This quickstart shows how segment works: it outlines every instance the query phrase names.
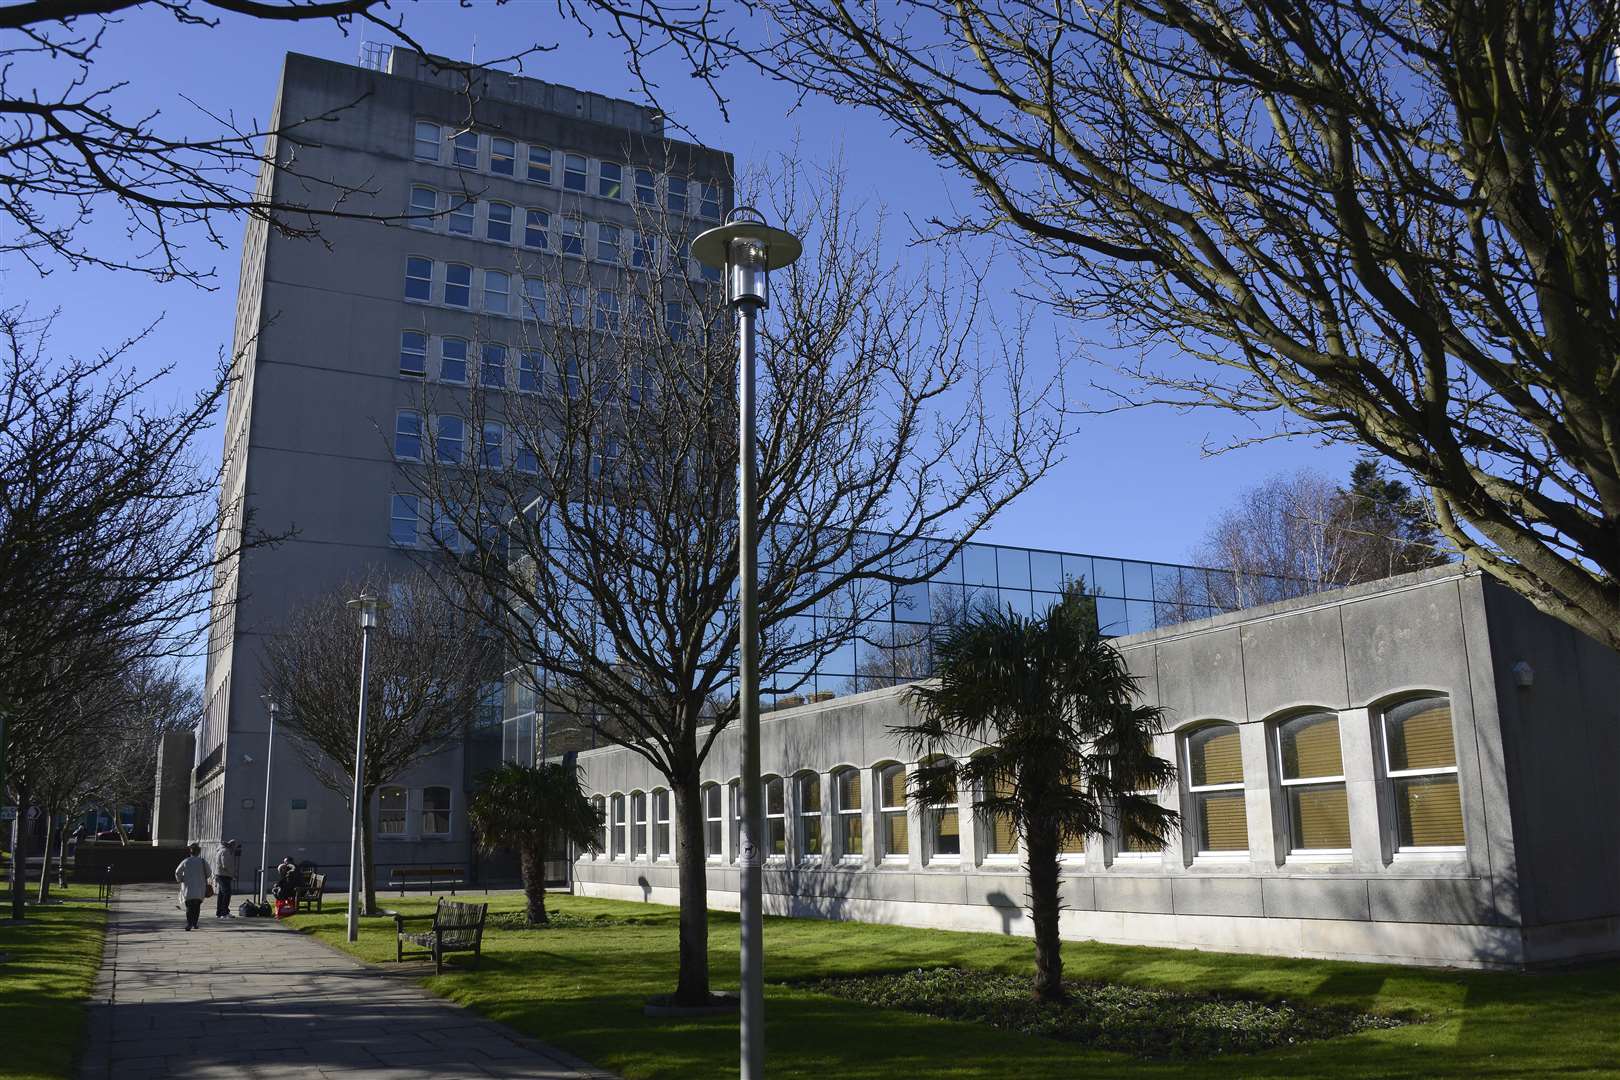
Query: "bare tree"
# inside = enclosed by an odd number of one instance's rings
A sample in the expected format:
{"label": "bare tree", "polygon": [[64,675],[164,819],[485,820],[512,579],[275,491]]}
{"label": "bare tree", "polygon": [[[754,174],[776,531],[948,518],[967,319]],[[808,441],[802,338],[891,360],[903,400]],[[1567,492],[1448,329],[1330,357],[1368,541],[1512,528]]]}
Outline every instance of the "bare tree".
{"label": "bare tree", "polygon": [[[223,222],[244,214],[290,237],[318,236],[321,222],[346,216],[398,223],[405,216],[372,206],[373,187],[340,183],[320,166],[305,164],[326,126],[359,101],[319,115],[275,117],[268,125],[244,122],[188,99],[193,124],[172,126],[160,112],[131,112],[119,100],[123,84],[97,79],[96,67],[108,27],[122,16],[168,13],[181,25],[213,27],[229,15],[282,23],[331,19],[342,29],[359,28],[425,53],[386,0],[25,0],[0,9],[0,254],[17,254],[42,274],[58,266],[96,266],[206,284],[214,271],[188,258],[187,243],[196,237],[218,250],[228,247]],[[608,0],[569,0],[556,4],[556,22],[601,30],[623,44],[630,70],[649,99],[657,90],[645,67],[654,55],[674,52],[725,108],[714,78],[733,49],[720,5],[647,0],[624,6]],[[473,65],[433,57],[432,65],[457,77],[466,105],[465,124],[476,124],[485,76]],[[110,246],[90,238],[83,228],[97,213],[120,216],[130,244]],[[524,60],[557,46],[538,41],[484,65],[522,68]],[[273,164],[289,183],[263,184]]]}
{"label": "bare tree", "polygon": [[1218,515],[1191,557],[1198,564],[1231,572],[1209,599],[1196,602],[1224,607],[1247,607],[1272,600],[1375,579],[1446,562],[1446,554],[1422,528],[1422,519],[1413,517],[1412,497],[1402,484],[1384,477],[1374,463],[1357,464],[1347,489],[1311,468],[1275,475],[1241,493],[1233,506]]}
{"label": "bare tree", "polygon": [[1426,487],[1440,531],[1472,563],[1578,630],[1620,648],[1620,301],[1612,209],[1620,199],[1616,6],[1561,0],[1500,4],[1383,0],[1127,0],[1106,4],[905,0],[870,7],[837,0],[766,0],[782,31],[775,55],[785,79],[875,111],[977,187],[980,210],[944,227],[993,232],[1019,244],[1056,305],[1077,317],[1109,319],[1123,338],[1143,347],[1144,397],[1280,418],[1281,428],[1370,446]]}
{"label": "bare tree", "polygon": [[93,697],[89,705],[106,716],[101,737],[106,761],[99,770],[95,790],[91,793],[97,805],[111,816],[123,842],[129,841],[120,819],[121,808],[134,807],[136,821],[151,820],[160,743],[166,734],[194,729],[202,713],[200,687],[177,663],[145,661],[134,664],[113,683]]}
{"label": "bare tree", "polygon": [[360,636],[355,615],[345,604],[367,590],[387,598],[392,606],[371,637],[368,661],[368,713],[361,813],[365,913],[377,913],[372,846],[371,802],[377,791],[419,763],[446,749],[474,718],[485,684],[499,676],[498,651],[480,623],[418,573],[390,577],[376,573],[321,595],[295,610],[264,644],[264,691],[280,705],[278,716],[311,772],[329,789],[352,800],[356,727],[360,682]]}
{"label": "bare tree", "polygon": [[0,723],[0,789],[9,788],[18,807],[28,807],[31,779],[80,721],[63,703],[92,686],[105,685],[135,664],[188,650],[212,614],[210,588],[244,546],[270,541],[242,518],[240,504],[218,500],[218,480],[231,463],[205,468],[194,453],[229,385],[223,371],[200,393],[173,406],[154,405],[169,369],[141,377],[124,367],[124,354],[144,336],[140,333],[93,359],[54,361],[49,356],[49,319],[32,319],[18,308],[0,310]]}
{"label": "bare tree", "polygon": [[[513,657],[544,672],[543,698],[587,715],[598,737],[639,753],[669,780],[675,801],[681,898],[678,1002],[706,1001],[709,993],[704,840],[698,787],[702,762],[737,713],[737,356],[731,318],[718,288],[694,273],[685,251],[691,222],[667,218],[642,222],[630,263],[612,274],[576,269],[577,259],[535,265],[530,341],[519,344],[516,393],[495,389],[499,364],[470,395],[424,400],[423,412],[439,417],[419,442],[396,445],[426,515],[433,549],[453,553],[476,580]],[[765,211],[807,239],[804,257],[772,278],[772,304],[762,320],[759,384],[759,452],[761,672],[804,672],[888,608],[892,586],[932,575],[1005,505],[1051,468],[1068,433],[1058,380],[1035,386],[1026,376],[1021,338],[982,343],[972,326],[980,296],[975,279],[956,284],[901,273],[881,253],[881,229],[842,201],[842,175],[811,176],[791,162],[766,187],[780,194]],[[778,674],[765,690],[784,694],[804,685],[805,675]]]}

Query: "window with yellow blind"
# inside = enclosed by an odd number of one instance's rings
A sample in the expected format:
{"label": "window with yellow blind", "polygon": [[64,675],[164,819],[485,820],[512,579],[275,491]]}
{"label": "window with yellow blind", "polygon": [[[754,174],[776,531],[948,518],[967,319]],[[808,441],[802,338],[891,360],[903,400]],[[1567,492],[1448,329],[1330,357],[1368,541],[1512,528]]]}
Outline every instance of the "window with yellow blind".
{"label": "window with yellow blind", "polygon": [[1186,778],[1196,854],[1202,856],[1225,856],[1246,854],[1249,847],[1239,727],[1231,723],[1202,725],[1184,738],[1184,774]]}
{"label": "window with yellow blind", "polygon": [[878,769],[878,829],[880,856],[885,859],[903,860],[909,852],[909,841],[905,809],[905,771],[902,765],[894,764]]}
{"label": "window with yellow blind", "polygon": [[1385,769],[1394,816],[1395,850],[1462,850],[1465,844],[1451,708],[1448,697],[1435,695],[1409,700],[1384,711],[1382,718]]}
{"label": "window with yellow blind", "polygon": [[961,854],[961,835],[957,792],[953,784],[943,802],[927,807],[925,818],[927,825],[927,852],[928,862],[959,862]]}
{"label": "window with yellow blind", "polygon": [[835,810],[837,822],[837,854],[845,860],[859,861],[863,854],[862,831],[862,788],[860,771],[854,768],[844,768],[834,773]]}
{"label": "window with yellow blind", "polygon": [[798,834],[798,853],[801,860],[819,860],[822,854],[821,833],[821,816],[822,812],[820,776],[813,772],[804,772],[795,776],[795,794],[797,802]]}
{"label": "window with yellow blind", "polygon": [[762,781],[765,797],[765,821],[767,841],[766,855],[770,859],[785,859],[787,855],[785,791],[782,777],[767,777]]}
{"label": "window with yellow blind", "polygon": [[[1075,861],[1083,860],[1085,849],[1085,838],[1084,834],[1072,835],[1065,835],[1060,833],[1058,850],[1060,859]],[[1069,781],[1070,787],[1078,792],[1081,786],[1080,778],[1072,776]]]}
{"label": "window with yellow blind", "polygon": [[[983,814],[985,838],[985,856],[987,860],[1002,861],[1012,861],[1018,857],[1017,833],[1013,816],[1010,812],[993,812],[987,811]],[[994,797],[1004,797],[1012,794],[1010,781],[998,778],[994,785]]]}
{"label": "window with yellow blind", "polygon": [[1276,727],[1278,774],[1283,791],[1289,834],[1289,851],[1303,853],[1349,854],[1351,846],[1346,785],[1343,766],[1338,714],[1330,712],[1313,712],[1288,719]]}
{"label": "window with yellow blind", "polygon": [[[1163,843],[1129,834],[1122,824],[1119,830],[1119,846],[1115,858],[1138,859],[1147,859],[1160,857],[1164,849]],[[1158,801],[1158,792],[1137,792],[1137,796],[1153,801]]]}

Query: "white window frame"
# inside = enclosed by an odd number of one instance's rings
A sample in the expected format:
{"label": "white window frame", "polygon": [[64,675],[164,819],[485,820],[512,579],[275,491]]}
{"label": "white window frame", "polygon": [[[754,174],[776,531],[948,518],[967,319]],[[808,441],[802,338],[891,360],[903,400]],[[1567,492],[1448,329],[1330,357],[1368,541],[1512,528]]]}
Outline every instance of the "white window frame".
{"label": "white window frame", "polygon": [[591,854],[592,860],[611,856],[610,839],[610,823],[607,800],[605,796],[598,794],[592,797],[591,803],[598,816],[598,823],[595,831],[595,838],[599,849]]}
{"label": "white window frame", "polygon": [[726,783],[727,802],[730,812],[728,821],[730,844],[730,862],[734,864],[738,862],[740,857],[740,826],[742,811],[739,779],[734,778]]}
{"label": "white window frame", "polygon": [[[824,861],[827,841],[824,829],[822,787],[822,776],[814,771],[801,771],[793,776],[794,813],[795,821],[795,847],[801,864],[818,865]],[[813,810],[807,808],[805,794],[807,786],[815,792],[815,806]],[[818,851],[810,852],[810,826],[813,821]]]}
{"label": "white window frame", "polygon": [[[1451,858],[1466,853],[1467,821],[1462,817],[1465,843],[1461,845],[1402,846],[1400,842],[1398,805],[1396,801],[1396,781],[1403,779],[1417,779],[1449,775],[1459,777],[1458,788],[1459,812],[1462,798],[1459,767],[1456,762],[1457,754],[1456,719],[1451,694],[1432,692],[1412,695],[1382,705],[1376,711],[1381,757],[1383,797],[1390,810],[1386,828],[1391,853],[1396,860],[1435,858]],[[1391,712],[1414,702],[1441,698],[1445,701],[1451,726],[1453,765],[1444,767],[1396,770],[1390,769],[1389,739],[1389,717]]]}
{"label": "white window frame", "polygon": [[631,840],[630,853],[632,860],[638,861],[646,859],[649,845],[648,825],[649,820],[647,792],[637,790],[630,794],[630,810]]}
{"label": "white window frame", "polygon": [[[561,188],[565,191],[581,194],[589,194],[589,159],[585,156],[564,151],[563,157],[562,180]],[[570,181],[572,175],[579,175],[579,186],[575,187]],[[579,163],[577,169],[573,168],[575,162]]]}
{"label": "white window frame", "polygon": [[[516,173],[517,145],[515,141],[502,137],[491,137],[490,144],[490,150],[489,171],[493,174],[511,177],[515,177]],[[498,167],[498,162],[505,160],[507,166],[505,170]],[[500,150],[503,143],[506,149]]]}
{"label": "white window frame", "polygon": [[[434,459],[441,464],[463,464],[466,460],[466,420],[458,414],[435,414],[433,421],[434,440],[432,449]],[[448,423],[459,425],[460,434],[452,438],[445,435],[445,425]],[[443,448],[448,441],[456,446],[456,457],[448,458],[443,455]]]}
{"label": "white window frame", "polygon": [[543,391],[546,368],[545,354],[537,348],[519,348],[518,355],[516,389],[521,393],[538,393]]}
{"label": "white window frame", "polygon": [[658,206],[659,202],[657,188],[657,174],[651,169],[635,168],[631,171],[634,190],[634,200],[637,205]]}
{"label": "white window frame", "polygon": [[[440,350],[439,381],[455,385],[465,385],[468,381],[469,373],[471,369],[470,342],[466,339],[452,336],[440,338]],[[460,363],[461,373],[459,379],[446,374],[445,362]],[[451,348],[459,348],[460,356],[455,358],[450,355]]]}
{"label": "white window frame", "polygon": [[553,182],[552,150],[547,146],[532,144],[527,147],[525,178],[527,182],[551,186]]}
{"label": "white window frame", "polygon": [[623,792],[612,794],[610,802],[612,812],[611,829],[611,858],[615,860],[628,860],[629,845],[628,834],[628,817],[626,809],[627,797]]}
{"label": "white window frame", "polygon": [[[761,791],[764,813],[763,842],[767,864],[781,864],[787,862],[792,855],[787,824],[787,786],[783,776],[769,775],[761,778]],[[783,841],[781,855],[771,852],[772,844],[773,821],[780,827]],[[773,783],[777,785],[780,793],[779,808],[774,814],[771,810],[770,790]]]}
{"label": "white window frame", "polygon": [[[1021,864],[1022,843],[1014,820],[1013,837],[1013,850],[1009,852],[996,852],[989,850],[994,840],[994,814],[988,811],[981,811],[975,821],[976,827],[983,829],[983,838],[979,845],[982,852],[982,863],[996,866]],[[1059,852],[1060,862],[1069,857]]]}
{"label": "white window frame", "polygon": [[483,287],[481,298],[481,309],[486,313],[502,315],[510,314],[511,275],[505,271],[485,269],[481,271]]}
{"label": "white window frame", "polygon": [[[666,194],[666,206],[667,212],[685,214],[690,213],[690,183],[688,179],[671,175],[665,180]],[[678,199],[680,206],[676,205]]]}
{"label": "white window frame", "polygon": [[[472,267],[466,264],[449,263],[445,265],[444,305],[470,311],[473,291],[472,278]],[[451,299],[451,288],[465,289],[465,300],[459,303]],[[465,271],[466,277],[466,282],[451,282],[451,271]]]}
{"label": "white window frame", "polygon": [[651,823],[651,854],[654,861],[674,861],[672,800],[669,789],[659,788],[652,792]]}
{"label": "white window frame", "polygon": [[[545,251],[550,249],[549,237],[551,217],[550,212],[542,208],[531,208],[525,210],[523,245],[531,249]],[[538,237],[538,242],[531,242],[534,237]]]}
{"label": "white window frame", "polygon": [[1288,801],[1288,787],[1308,788],[1336,786],[1344,790],[1348,807],[1349,792],[1345,775],[1289,778],[1285,769],[1282,740],[1283,728],[1293,722],[1317,716],[1332,715],[1339,733],[1341,768],[1343,764],[1343,715],[1332,710],[1314,709],[1284,717],[1270,725],[1271,753],[1281,794],[1281,816],[1283,820],[1286,860],[1290,862],[1309,862],[1313,861],[1334,862],[1348,860],[1352,854],[1352,848],[1294,848],[1297,829]]}
{"label": "white window frame", "polygon": [[[419,546],[421,521],[420,514],[420,497],[412,494],[395,492],[390,495],[390,512],[389,535],[390,543],[396,546],[413,548]],[[406,522],[410,523],[410,537],[407,541],[396,534],[396,526]]]}
{"label": "white window frame", "polygon": [[[421,790],[418,810],[419,838],[448,838],[452,835],[453,825],[453,794],[449,785],[426,785]],[[430,791],[444,791],[443,810],[429,809],[427,796]],[[428,815],[443,812],[445,827],[441,830],[429,830],[428,825]]]}
{"label": "white window frame", "polygon": [[[425,439],[425,427],[421,413],[412,409],[401,409],[396,411],[396,422],[393,445],[393,455],[397,460],[419,461],[423,460],[423,443]],[[416,453],[401,453],[400,441],[402,437],[415,440]],[[415,432],[407,431],[407,420],[414,421]]]}
{"label": "white window frame", "polygon": [[459,197],[452,192],[447,203],[447,212],[444,218],[446,225],[446,232],[451,235],[473,237],[476,233],[477,200],[460,195],[461,202],[454,201]]}
{"label": "white window frame", "polygon": [[[415,160],[438,163],[442,157],[443,130],[438,123],[428,121],[416,120],[413,132],[413,155]],[[430,141],[434,151],[430,157],[423,153],[423,147]],[[432,135],[431,140],[423,139],[424,131],[431,131]]]}
{"label": "white window frame", "polygon": [[[602,160],[597,162],[597,197],[619,201],[624,201],[625,186],[624,165],[618,162]],[[617,170],[617,178],[610,180],[606,172],[610,169]],[[617,191],[610,191],[610,187],[616,187]]]}
{"label": "white window frame", "polygon": [[[1126,850],[1122,823],[1118,823],[1116,828],[1111,832],[1112,861],[1116,864],[1122,862],[1132,865],[1162,863],[1165,858],[1165,851],[1168,841],[1157,850],[1145,851]],[[1138,791],[1133,794],[1151,799],[1162,804],[1162,793],[1158,791]]]}
{"label": "white window frame", "polygon": [[[704,181],[699,183],[699,216],[707,219],[720,220],[723,204],[723,192],[721,186],[718,182]],[[713,207],[712,212],[709,208],[711,203]]]}
{"label": "white window frame", "polygon": [[[960,790],[953,785],[954,800],[950,802],[926,805],[922,813],[924,836],[923,860],[925,865],[959,865],[962,861],[961,843],[963,834]],[[954,812],[957,817],[957,830],[958,850],[955,854],[938,852],[939,824],[946,812]]]}
{"label": "white window frame", "polygon": [[[482,423],[478,448],[478,467],[493,470],[499,470],[505,467],[505,426],[497,421],[487,420]],[[494,453],[492,459],[490,450],[494,446]]]}
{"label": "white window frame", "polygon": [[1242,850],[1227,851],[1203,850],[1198,846],[1203,829],[1204,795],[1237,792],[1241,795],[1246,790],[1246,778],[1235,783],[1194,785],[1191,752],[1193,738],[1202,733],[1220,728],[1229,728],[1240,741],[1240,766],[1241,770],[1241,726],[1228,721],[1215,721],[1194,725],[1180,734],[1182,775],[1185,779],[1185,792],[1191,813],[1193,828],[1190,833],[1183,827],[1183,835],[1188,837],[1195,862],[1245,861],[1249,859],[1252,841],[1247,822],[1247,808],[1245,804],[1245,846]]}
{"label": "white window frame", "polygon": [[711,863],[721,863],[723,858],[724,820],[724,801],[722,785],[715,783],[710,783],[700,787],[700,800],[704,817],[705,860]]}
{"label": "white window frame", "polygon": [[[403,298],[406,302],[417,303],[431,303],[433,298],[434,284],[434,260],[422,256],[408,255],[405,268]],[[425,283],[425,296],[411,296],[411,287],[413,282]],[[422,269],[422,263],[426,268],[426,277],[412,271]]]}
{"label": "white window frame", "polygon": [[[400,332],[399,367],[399,376],[403,378],[419,379],[427,377],[428,357],[431,344],[431,337],[426,331],[405,329]],[[419,366],[415,368],[408,368],[405,362],[407,357],[418,358]],[[415,338],[420,340],[420,348],[407,347],[407,338]]]}
{"label": "white window frame", "polygon": [[[479,133],[471,131],[461,131],[451,137],[450,142],[452,153],[451,164],[457,168],[478,170],[481,153],[482,139]],[[470,153],[471,161],[465,160],[463,156]],[[471,138],[471,145],[467,146],[467,138]]]}
{"label": "white window frame", "polygon": [[621,324],[622,314],[617,290],[612,287],[594,289],[592,305],[592,324],[596,330],[606,333],[616,333]]}
{"label": "white window frame", "polygon": [[548,297],[544,279],[524,277],[522,281],[522,309],[517,315],[522,319],[537,323],[548,322]]}
{"label": "white window frame", "polygon": [[[514,205],[492,200],[486,207],[485,235],[487,239],[493,242],[508,244],[512,243],[514,220]],[[504,235],[497,235],[497,230],[504,231]]]}
{"label": "white window frame", "polygon": [[[438,191],[429,185],[412,184],[409,189],[408,202],[408,211],[411,216],[410,223],[411,227],[432,231],[437,227]],[[418,195],[427,195],[427,200],[418,199]]]}
{"label": "white window frame", "polygon": [[[906,810],[905,785],[908,778],[908,772],[903,763],[890,762],[873,769],[875,793],[875,837],[880,863],[894,864],[908,862],[912,841]],[[897,813],[906,830],[906,852],[896,853],[890,851],[887,841],[886,818]],[[886,802],[887,794],[884,779],[886,775],[897,769],[901,771],[901,798],[897,807]]]}
{"label": "white window frame", "polygon": [[586,259],[586,231],[584,219],[577,216],[565,215],[561,220],[559,235],[559,251],[564,257]]}
{"label": "white window frame", "polygon": [[[599,221],[596,225],[596,242],[594,250],[595,261],[608,265],[619,266],[623,261],[623,231],[619,225]],[[604,257],[605,251],[608,257]]]}
{"label": "white window frame", "polygon": [[[866,800],[862,791],[858,796],[861,805],[853,808],[846,807],[847,786],[844,781],[853,776],[859,792],[865,785],[862,770],[856,767],[841,767],[832,772],[832,791],[834,802],[834,818],[838,825],[836,838],[837,854],[840,862],[859,864],[865,862],[864,825],[864,813]],[[846,840],[852,820],[853,834],[861,839],[862,851],[848,852]]]}

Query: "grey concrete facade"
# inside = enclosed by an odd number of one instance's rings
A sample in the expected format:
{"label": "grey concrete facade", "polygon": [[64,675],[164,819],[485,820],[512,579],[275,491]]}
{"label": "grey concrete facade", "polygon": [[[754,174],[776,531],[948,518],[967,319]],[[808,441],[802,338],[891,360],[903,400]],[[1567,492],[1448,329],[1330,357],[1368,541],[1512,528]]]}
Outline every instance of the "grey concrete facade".
{"label": "grey concrete facade", "polygon": [[[514,343],[523,333],[516,305],[499,312],[484,294],[485,275],[512,272],[521,254],[525,208],[579,216],[594,242],[599,224],[632,222],[629,174],[639,162],[691,182],[694,210],[701,182],[729,191],[732,159],[720,151],[664,138],[661,117],[637,105],[493,70],[477,75],[469,98],[454,74],[398,49],[381,71],[289,53],[272,117],[276,125],[329,115],[306,132],[306,144],[271,146],[277,165],[264,171],[259,187],[282,202],[335,203],[337,186],[350,188],[340,207],[362,218],[321,220],[319,240],[288,237],[252,221],[244,239],[235,334],[236,376],[226,415],[224,503],[242,502],[226,533],[240,529],[244,516],[264,534],[287,537],[273,546],[251,548],[219,579],[215,597],[222,612],[210,644],[203,723],[198,728],[188,838],[208,843],[233,836],[244,842],[243,867],[259,866],[268,727],[259,645],[299,603],[374,570],[404,569],[421,555],[397,535],[394,496],[406,489],[392,446],[398,412],[421,405],[426,392],[464,401],[484,342]],[[381,880],[395,864],[478,866],[464,820],[465,795],[477,774],[500,760],[499,695],[492,722],[398,781],[407,794],[406,828],[402,837],[379,837],[374,851]],[[268,823],[270,863],[288,854],[344,876],[348,858],[348,799],[322,786],[278,732]],[[364,215],[407,215],[419,188],[466,195],[474,206],[469,235],[453,231],[445,217],[384,225]],[[427,792],[449,789],[450,831],[423,836]],[[472,377],[446,379],[446,340],[471,342]],[[407,296],[408,262],[413,257],[433,266],[433,289],[423,300]],[[517,208],[516,237],[500,243],[488,223],[494,203]],[[469,303],[447,303],[445,267],[470,267]],[[588,191],[567,190],[563,177],[568,154],[587,161]],[[407,373],[402,355],[406,332],[422,336],[425,371]],[[617,163],[626,173],[619,198],[602,195],[603,163]],[[471,162],[458,164],[454,142],[471,115],[474,146]],[[530,150],[546,150],[548,182],[529,179]],[[510,140],[520,155],[506,174],[498,153]],[[421,124],[436,132],[428,154]]]}
{"label": "grey concrete facade", "polygon": [[[1443,568],[1117,639],[1147,698],[1168,711],[1158,753],[1179,763],[1178,785],[1159,796],[1184,813],[1183,830],[1159,853],[1126,852],[1111,836],[1088,837],[1083,854],[1065,857],[1063,934],[1074,939],[1434,965],[1514,967],[1620,951],[1620,681],[1620,658],[1477,575]],[[1024,877],[1016,854],[991,854],[989,830],[961,800],[959,854],[935,856],[926,813],[907,802],[907,852],[884,856],[873,801],[881,768],[915,763],[890,728],[908,715],[903,686],[774,713],[763,722],[763,773],[784,778],[786,851],[765,873],[768,910],[788,914],[1027,934]],[[674,902],[675,864],[658,856],[656,834],[634,842],[636,793],[646,793],[649,820],[661,780],[642,759],[621,749],[581,755],[587,788],[608,807],[608,854],[578,859],[575,884],[586,894]],[[1336,716],[1348,845],[1322,851],[1294,844],[1280,728],[1296,717]],[[1214,724],[1236,727],[1247,840],[1243,850],[1201,851],[1186,759],[1189,735]],[[1391,756],[1389,726],[1413,700],[1448,706],[1453,759],[1434,776],[1407,779],[1413,761]],[[861,856],[845,856],[830,840],[821,856],[807,856],[795,775],[807,772],[820,797],[819,835],[837,836],[836,776],[855,769],[863,780]],[[734,802],[726,786],[739,771],[737,732],[722,732],[705,766],[705,780],[720,785],[723,819],[708,876],[711,906],[735,906]],[[1411,796],[1407,785],[1433,781],[1461,818],[1441,815],[1462,843],[1440,843],[1401,823],[1432,795]],[[616,824],[620,796],[627,825]]]}

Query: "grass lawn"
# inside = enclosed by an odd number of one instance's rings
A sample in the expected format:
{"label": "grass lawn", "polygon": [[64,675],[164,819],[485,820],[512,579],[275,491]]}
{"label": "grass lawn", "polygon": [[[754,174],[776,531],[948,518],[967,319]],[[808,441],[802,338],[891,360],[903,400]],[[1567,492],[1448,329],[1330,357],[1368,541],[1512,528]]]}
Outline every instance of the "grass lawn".
{"label": "grass lawn", "polygon": [[[868,1007],[783,984],[821,976],[951,965],[1021,973],[1033,971],[1032,945],[1027,939],[809,920],[765,920],[767,1054],[773,1075],[858,1077],[1107,1078],[1425,1077],[1620,1077],[1620,963],[1538,975],[1468,973],[1075,943],[1063,946],[1067,976],[1193,990],[1227,990],[1378,1011],[1418,1011],[1425,1023],[1246,1055],[1196,1061],[1147,1061],[981,1026]],[[469,970],[470,956],[454,956],[444,976],[432,976],[430,962],[415,961],[429,989],[627,1077],[704,1079],[735,1074],[738,1046],[736,1017],[673,1021],[644,1018],[640,1008],[648,997],[674,988],[677,912],[667,907],[562,896],[553,898],[553,908],[578,916],[631,917],[635,923],[538,931],[489,930],[485,935],[482,971]],[[339,912],[295,917],[292,925],[373,962],[394,962],[392,920],[367,920],[354,947],[343,941],[344,915]],[[732,913],[712,913],[710,950],[715,989],[736,989],[738,920]],[[407,913],[432,910],[430,897],[383,901]],[[492,894],[492,911],[521,909],[520,895]]]}
{"label": "grass lawn", "polygon": [[[84,1039],[85,1005],[102,958],[106,910],[94,902],[30,907],[23,924],[0,923],[0,952],[9,956],[0,966],[0,1080],[41,1080],[67,1077]],[[52,888],[52,895],[81,898],[96,895],[96,886],[77,885],[66,889]],[[0,918],[9,917],[9,893],[5,894]]]}

